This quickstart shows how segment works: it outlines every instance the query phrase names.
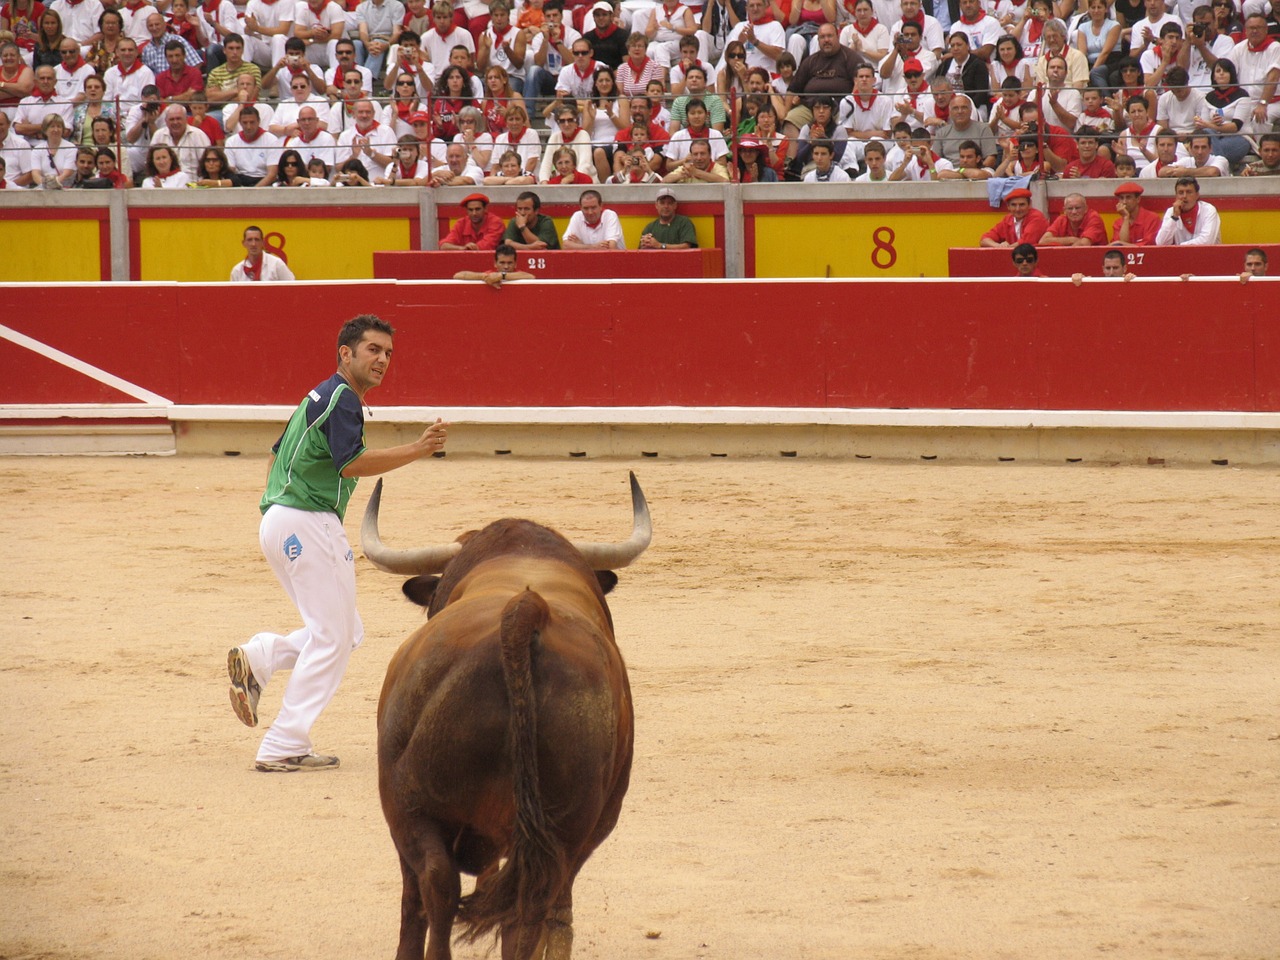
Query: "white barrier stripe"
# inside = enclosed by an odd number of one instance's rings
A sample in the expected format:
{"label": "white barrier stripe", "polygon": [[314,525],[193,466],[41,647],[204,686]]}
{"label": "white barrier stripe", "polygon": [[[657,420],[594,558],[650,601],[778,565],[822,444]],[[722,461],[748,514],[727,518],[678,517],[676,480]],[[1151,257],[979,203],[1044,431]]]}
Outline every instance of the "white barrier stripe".
{"label": "white barrier stripe", "polygon": [[8,340],[62,365],[147,404],[169,406],[171,401],[97,367],[8,327],[0,324],[0,337]]}

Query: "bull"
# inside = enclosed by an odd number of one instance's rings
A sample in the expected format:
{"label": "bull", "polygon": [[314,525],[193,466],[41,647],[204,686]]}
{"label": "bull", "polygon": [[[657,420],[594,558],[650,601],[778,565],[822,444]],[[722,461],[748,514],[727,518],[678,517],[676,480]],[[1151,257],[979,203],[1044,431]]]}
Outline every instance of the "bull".
{"label": "bull", "polygon": [[[411,576],[401,587],[408,598],[427,609],[427,622],[403,643],[389,664],[377,711],[380,800],[400,862],[403,885],[398,960],[449,959],[455,920],[467,941],[500,936],[503,960],[569,960],[572,944],[572,886],[584,863],[615,827],[629,782],[633,748],[633,711],[628,680],[605,595],[618,581],[613,571],[635,561],[651,541],[651,521],[643,491],[631,473],[633,526],[630,538],[620,543],[576,543],[533,521],[504,518],[448,544],[398,551],[383,546],[377,529],[382,480],[369,500],[361,531],[362,552],[382,571]],[[462,873],[477,877],[473,892],[461,896]]]}

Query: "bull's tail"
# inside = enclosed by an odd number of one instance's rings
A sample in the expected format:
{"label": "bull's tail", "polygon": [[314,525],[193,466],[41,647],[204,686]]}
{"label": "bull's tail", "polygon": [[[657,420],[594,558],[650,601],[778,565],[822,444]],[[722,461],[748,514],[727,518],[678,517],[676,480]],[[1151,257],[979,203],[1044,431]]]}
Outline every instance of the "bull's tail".
{"label": "bull's tail", "polygon": [[475,941],[489,932],[498,933],[505,928],[539,924],[547,917],[568,873],[562,846],[548,829],[541,799],[537,761],[537,726],[536,693],[533,687],[532,660],[534,646],[549,617],[549,609],[542,597],[528,588],[508,603],[502,612],[500,638],[503,673],[510,703],[508,739],[511,753],[516,812],[512,843],[506,861],[497,872],[480,878],[474,892],[461,900],[458,917],[466,940]]}

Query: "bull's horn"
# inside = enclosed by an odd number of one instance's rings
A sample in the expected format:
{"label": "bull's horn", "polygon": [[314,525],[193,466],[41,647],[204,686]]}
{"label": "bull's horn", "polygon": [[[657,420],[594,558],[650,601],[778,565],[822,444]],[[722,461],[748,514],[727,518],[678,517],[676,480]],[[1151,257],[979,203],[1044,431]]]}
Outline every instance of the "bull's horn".
{"label": "bull's horn", "polygon": [[617,543],[574,543],[593,570],[611,570],[625,567],[635,560],[650,545],[652,534],[651,519],[646,499],[634,473],[630,472],[633,512],[633,532],[628,540]]}
{"label": "bull's horn", "polygon": [[383,480],[379,478],[368,503],[362,523],[360,541],[365,556],[379,569],[389,573],[407,575],[423,575],[439,573],[460,550],[462,545],[457,542],[414,549],[393,550],[383,546],[378,531],[378,517]]}

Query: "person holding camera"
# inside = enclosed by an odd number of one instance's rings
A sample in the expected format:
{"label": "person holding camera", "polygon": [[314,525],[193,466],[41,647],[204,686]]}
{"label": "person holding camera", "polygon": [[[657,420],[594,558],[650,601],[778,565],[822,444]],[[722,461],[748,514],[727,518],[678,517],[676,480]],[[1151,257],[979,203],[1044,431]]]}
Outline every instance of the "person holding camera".
{"label": "person holding camera", "polygon": [[904,22],[899,31],[893,34],[889,53],[879,64],[881,91],[892,96],[917,94],[928,91],[921,89],[936,72],[939,59],[923,43],[923,33],[919,24],[913,21]]}

